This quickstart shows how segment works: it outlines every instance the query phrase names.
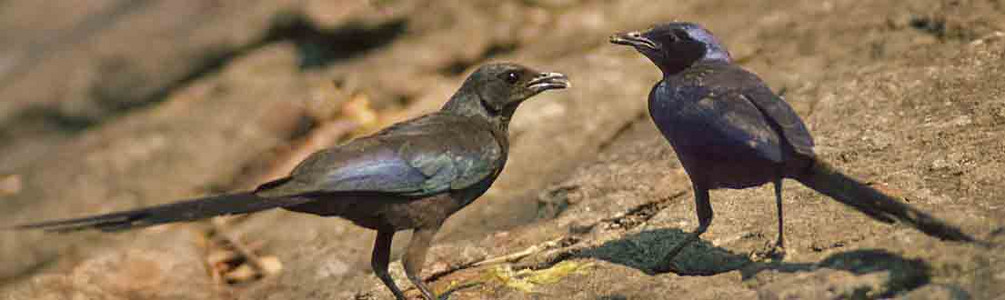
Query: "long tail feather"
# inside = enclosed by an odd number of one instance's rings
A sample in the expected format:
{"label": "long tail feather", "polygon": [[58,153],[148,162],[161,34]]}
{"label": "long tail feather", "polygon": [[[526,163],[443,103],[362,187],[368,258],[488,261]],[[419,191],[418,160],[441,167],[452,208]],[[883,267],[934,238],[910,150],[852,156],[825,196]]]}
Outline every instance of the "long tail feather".
{"label": "long tail feather", "polygon": [[257,196],[252,193],[236,193],[200,198],[174,203],[133,210],[79,218],[18,225],[11,228],[16,229],[40,229],[56,232],[66,232],[93,229],[110,232],[144,227],[167,223],[192,221],[221,215],[240,214],[300,204],[311,200],[307,198],[265,198]]}
{"label": "long tail feather", "polygon": [[964,233],[960,229],[884,194],[847,176],[826,163],[818,159],[810,169],[801,176],[796,179],[805,185],[842,203],[850,206],[864,213],[877,220],[888,223],[900,221],[911,225],[915,228],[929,235],[945,240],[975,242],[974,238]]}

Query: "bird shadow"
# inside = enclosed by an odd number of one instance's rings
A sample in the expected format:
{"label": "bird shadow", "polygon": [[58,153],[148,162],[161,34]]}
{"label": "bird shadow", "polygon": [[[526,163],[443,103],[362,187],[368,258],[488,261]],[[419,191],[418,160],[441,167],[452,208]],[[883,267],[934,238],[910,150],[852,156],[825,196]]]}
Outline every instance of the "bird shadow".
{"label": "bird shadow", "polygon": [[643,231],[578,252],[575,256],[602,260],[636,269],[651,275],[656,275],[670,272],[685,276],[709,276],[739,270],[744,280],[753,278],[759,273],[766,271],[788,273],[809,272],[824,268],[847,271],[857,275],[886,271],[890,272],[889,288],[893,291],[903,291],[910,290],[928,283],[930,279],[931,267],[921,259],[911,259],[880,249],[860,249],[836,253],[814,263],[793,263],[782,261],[759,261],[751,260],[749,255],[736,253],[700,239],[680,252],[669,269],[662,260],[664,253],[674,245],[685,238],[688,234],[678,229],[656,229]]}
{"label": "bird shadow", "polygon": [[[688,234],[678,229],[657,229],[643,231],[615,240],[609,241],[599,246],[578,252],[576,256],[599,259],[637,269],[651,275],[672,272],[679,275],[694,276],[708,276],[744,268],[756,262],[749,259],[746,255],[736,254],[724,248],[714,246],[710,243],[700,239],[682,250],[674,260],[674,264],[668,268],[662,260],[664,254],[674,245],[685,238]],[[794,271],[807,270],[811,268],[811,264],[787,264],[779,267]]]}

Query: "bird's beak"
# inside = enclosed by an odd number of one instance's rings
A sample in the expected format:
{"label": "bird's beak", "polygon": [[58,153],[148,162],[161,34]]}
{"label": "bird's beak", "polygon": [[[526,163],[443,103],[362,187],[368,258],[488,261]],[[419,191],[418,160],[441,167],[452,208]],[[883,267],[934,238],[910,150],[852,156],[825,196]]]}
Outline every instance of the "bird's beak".
{"label": "bird's beak", "polygon": [[610,38],[610,42],[614,44],[632,46],[637,48],[642,47],[648,48],[653,50],[658,49],[658,47],[655,42],[645,37],[638,31],[631,32],[612,35]]}
{"label": "bird's beak", "polygon": [[570,87],[571,84],[566,75],[554,72],[544,72],[536,76],[527,83],[527,87],[535,92],[539,92],[552,89],[562,89]]}

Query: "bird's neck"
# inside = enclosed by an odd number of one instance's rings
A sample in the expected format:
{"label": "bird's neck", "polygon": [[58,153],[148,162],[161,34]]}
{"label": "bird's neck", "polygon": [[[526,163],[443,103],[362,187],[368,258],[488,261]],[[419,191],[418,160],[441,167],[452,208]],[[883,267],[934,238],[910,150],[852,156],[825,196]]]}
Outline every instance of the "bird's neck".
{"label": "bird's neck", "polygon": [[706,51],[700,61],[711,62],[720,62],[731,63],[731,56],[729,52],[725,48],[720,45],[716,44],[712,44],[706,47]]}
{"label": "bird's neck", "polygon": [[733,59],[728,51],[719,44],[707,44],[698,49],[692,49],[688,50],[682,49],[678,49],[681,51],[671,51],[671,53],[663,53],[662,56],[650,56],[649,58],[663,73],[663,77],[668,77],[676,75],[685,71],[695,65],[709,63],[731,63]]}
{"label": "bird's neck", "polygon": [[487,122],[495,128],[503,132],[507,132],[509,123],[515,109],[505,108],[501,111],[495,112],[489,110],[485,105],[478,93],[459,91],[441,108],[441,111],[457,115],[469,117]]}
{"label": "bird's neck", "polygon": [[710,66],[727,64],[731,64],[731,60],[727,57],[723,58],[719,57],[708,57],[706,56],[682,68],[678,68],[671,71],[662,68],[664,80],[683,76],[686,77],[693,77],[696,70],[700,70]]}

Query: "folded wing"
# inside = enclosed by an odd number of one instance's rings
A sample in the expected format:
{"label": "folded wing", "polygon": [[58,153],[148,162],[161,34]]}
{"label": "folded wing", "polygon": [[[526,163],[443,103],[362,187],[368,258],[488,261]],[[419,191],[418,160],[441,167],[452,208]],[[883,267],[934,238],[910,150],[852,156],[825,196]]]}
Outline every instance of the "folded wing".
{"label": "folded wing", "polygon": [[426,196],[454,189],[463,189],[481,181],[498,172],[504,156],[502,147],[489,130],[479,124],[469,124],[468,118],[439,114],[429,116],[392,127],[372,136],[355,140],[348,144],[314,153],[294,170],[289,181],[272,188],[263,189],[258,195],[270,196],[293,195],[309,192],[333,193],[342,192],[373,192],[390,193],[408,196]]}

